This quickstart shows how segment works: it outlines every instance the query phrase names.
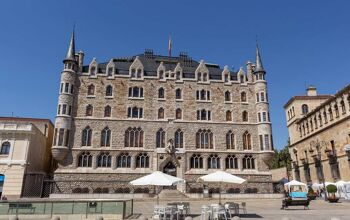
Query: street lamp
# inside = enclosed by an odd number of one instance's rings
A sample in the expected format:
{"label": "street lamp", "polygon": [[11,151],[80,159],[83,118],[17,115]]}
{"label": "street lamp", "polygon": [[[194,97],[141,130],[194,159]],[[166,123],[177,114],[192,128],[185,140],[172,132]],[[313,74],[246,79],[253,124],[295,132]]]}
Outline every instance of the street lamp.
{"label": "street lamp", "polygon": [[313,152],[313,149],[311,148],[316,148],[317,153],[317,157],[319,164],[319,168],[321,171],[321,176],[324,189],[324,193],[325,197],[324,198],[326,202],[327,200],[327,192],[325,184],[325,180],[324,176],[323,167],[321,159],[321,149],[326,148],[326,142],[324,141],[319,141],[318,139],[315,141],[311,141],[310,144],[310,148],[311,146],[310,152]]}

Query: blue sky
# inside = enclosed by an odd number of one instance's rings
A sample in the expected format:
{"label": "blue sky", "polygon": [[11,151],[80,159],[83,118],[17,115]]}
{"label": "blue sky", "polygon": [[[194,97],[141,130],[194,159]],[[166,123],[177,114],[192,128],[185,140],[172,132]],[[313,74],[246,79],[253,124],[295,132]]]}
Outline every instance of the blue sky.
{"label": "blue sky", "polygon": [[74,1],[70,0],[50,1],[12,1],[1,0],[0,5],[1,10],[0,17],[0,116],[13,116],[50,118],[54,120],[56,109],[62,60],[66,52],[73,24],[76,23],[76,40],[77,50],[82,49],[86,55],[85,64],[89,63],[93,57],[102,62],[114,57],[127,56],[143,52],[148,47],[160,54],[167,54],[167,36],[172,35],[174,56],[183,50],[196,59],[203,59],[207,62],[227,65],[236,70],[245,65],[246,61],[255,59],[255,40],[258,35],[264,67],[267,71],[271,114],[275,147],[280,148],[284,146],[288,137],[283,106],[292,95],[304,94],[307,85],[315,85],[322,94],[334,93],[349,83],[350,45],[350,1],[327,1],[306,0],[281,1],[277,0],[211,1],[190,1],[186,0],[166,1]]}

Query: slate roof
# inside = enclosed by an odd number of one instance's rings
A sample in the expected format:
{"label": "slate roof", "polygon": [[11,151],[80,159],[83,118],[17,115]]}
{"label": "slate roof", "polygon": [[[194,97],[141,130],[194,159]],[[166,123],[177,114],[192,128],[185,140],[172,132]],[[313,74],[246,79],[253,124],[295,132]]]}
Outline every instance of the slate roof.
{"label": "slate roof", "polygon": [[[116,67],[116,75],[129,75],[129,68],[137,56],[138,56],[144,67],[144,76],[157,76],[157,69],[162,61],[167,71],[168,70],[174,70],[178,62],[183,70],[183,78],[195,78],[195,71],[199,65],[199,62],[194,60],[186,55],[181,55],[177,57],[173,57],[158,55],[154,55],[153,53],[149,53],[145,52],[144,54],[141,54],[130,57],[118,58],[114,58],[113,61]],[[209,78],[216,80],[222,80],[222,75],[223,69],[221,69],[219,65],[213,64],[205,64],[209,71]],[[98,73],[105,73],[108,62],[98,63]],[[231,80],[237,80],[237,72],[231,72]],[[83,66],[83,72],[88,72],[90,66],[86,65],[87,66]]]}

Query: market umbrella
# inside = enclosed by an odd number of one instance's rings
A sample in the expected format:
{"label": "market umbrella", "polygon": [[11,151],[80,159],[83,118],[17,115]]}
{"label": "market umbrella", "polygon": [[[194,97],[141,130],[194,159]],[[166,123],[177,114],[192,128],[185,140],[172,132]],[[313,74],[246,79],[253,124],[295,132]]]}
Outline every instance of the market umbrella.
{"label": "market umbrella", "polygon": [[203,176],[198,178],[197,181],[198,182],[218,183],[220,184],[219,201],[220,205],[221,203],[221,184],[224,183],[243,184],[246,180],[239,177],[223,171],[216,171],[216,172],[206,175]]}
{"label": "market umbrella", "polygon": [[[157,186],[155,187],[164,186],[170,186],[185,182],[184,180],[170,175],[164,173],[159,171],[156,171],[150,174],[134,180],[130,182],[131,185],[140,186]],[[158,194],[157,192],[157,204],[159,203],[159,199]]]}

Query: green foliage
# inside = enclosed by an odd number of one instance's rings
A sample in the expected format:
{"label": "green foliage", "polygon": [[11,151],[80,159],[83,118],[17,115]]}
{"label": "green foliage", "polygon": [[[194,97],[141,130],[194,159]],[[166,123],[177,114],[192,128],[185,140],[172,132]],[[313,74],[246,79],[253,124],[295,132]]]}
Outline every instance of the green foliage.
{"label": "green foliage", "polygon": [[330,193],[336,193],[337,191],[337,187],[335,185],[331,184],[327,186],[326,185],[327,192]]}
{"label": "green foliage", "polygon": [[287,167],[288,170],[291,170],[291,157],[289,153],[289,139],[288,142],[286,146],[282,149],[280,151],[276,150],[275,149],[275,154],[271,161],[269,165],[270,169],[274,169],[283,167]]}

